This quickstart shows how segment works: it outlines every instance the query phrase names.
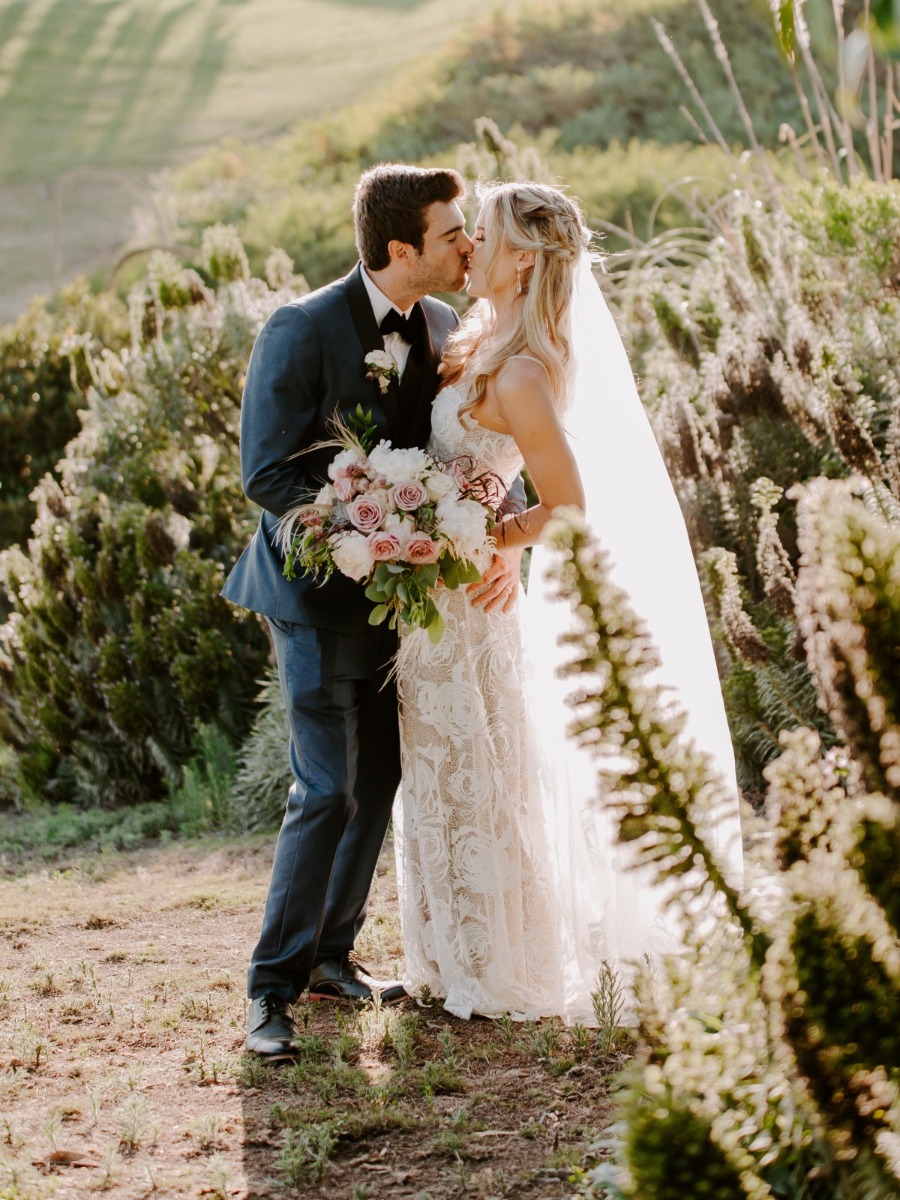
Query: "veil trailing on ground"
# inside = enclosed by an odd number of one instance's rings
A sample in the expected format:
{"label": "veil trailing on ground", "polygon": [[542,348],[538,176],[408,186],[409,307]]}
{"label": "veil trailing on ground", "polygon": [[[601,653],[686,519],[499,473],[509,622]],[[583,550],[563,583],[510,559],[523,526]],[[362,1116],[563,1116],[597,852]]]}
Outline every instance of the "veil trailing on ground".
{"label": "veil trailing on ground", "polygon": [[[628,594],[633,609],[645,622],[661,659],[649,682],[665,686],[668,699],[687,714],[684,736],[709,755],[734,801],[711,814],[704,832],[728,878],[739,883],[742,873],[739,804],[732,747],[699,580],[680,507],[638,392],[624,345],[592,271],[589,254],[583,253],[576,270],[572,309],[572,356],[575,368],[571,401],[563,419],[585,488],[587,522],[610,558],[615,582]],[[573,682],[558,679],[554,671],[566,659],[557,639],[572,621],[568,606],[557,600],[545,578],[548,551],[538,545],[534,551],[527,599],[523,607],[527,651],[533,665],[537,728],[551,732],[548,825],[560,876],[570,891],[567,918],[578,928],[575,959],[586,968],[599,955],[626,965],[648,952],[673,948],[672,922],[664,914],[663,896],[646,868],[629,869],[630,849],[615,845],[613,822],[598,796],[597,763],[561,732],[574,715],[563,701]]]}

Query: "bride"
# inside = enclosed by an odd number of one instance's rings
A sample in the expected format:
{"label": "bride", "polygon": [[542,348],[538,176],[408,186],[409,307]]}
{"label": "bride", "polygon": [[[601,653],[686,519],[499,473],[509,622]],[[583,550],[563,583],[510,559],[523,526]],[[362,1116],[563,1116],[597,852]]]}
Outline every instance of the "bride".
{"label": "bride", "polygon": [[[527,600],[488,611],[459,590],[440,595],[446,631],[436,646],[421,629],[402,638],[397,663],[404,777],[394,816],[407,991],[420,994],[426,988],[458,1017],[512,1015],[521,1020],[553,1015],[595,1024],[591,994],[603,959],[628,973],[644,953],[670,949],[678,942],[664,915],[664,896],[642,870],[634,870],[615,842],[597,790],[596,766],[564,736],[565,710],[552,666],[564,658],[554,631],[563,627],[562,605],[548,602],[537,551]],[[535,546],[555,507],[577,505],[611,554],[620,581],[653,635],[663,663],[657,672],[688,714],[688,731],[733,782],[733,761],[700,590],[681,516],[637,393],[624,349],[590,271],[589,233],[576,203],[555,187],[533,183],[489,185],[477,220],[467,288],[479,301],[444,348],[443,386],[434,403],[429,451],[446,460],[466,456],[474,474],[493,473],[507,488],[524,464],[540,501],[523,514],[505,517],[495,531],[500,552]],[[716,814],[708,832],[726,869],[740,873],[740,832],[736,785],[732,807]]]}

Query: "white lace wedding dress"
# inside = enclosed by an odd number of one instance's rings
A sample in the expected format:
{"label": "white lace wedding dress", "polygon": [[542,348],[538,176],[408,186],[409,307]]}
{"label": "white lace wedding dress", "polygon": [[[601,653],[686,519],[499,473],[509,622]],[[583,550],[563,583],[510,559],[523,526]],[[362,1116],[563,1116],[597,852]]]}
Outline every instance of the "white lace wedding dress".
{"label": "white lace wedding dress", "polygon": [[[559,807],[547,802],[547,788],[558,786],[546,757],[561,748],[542,747],[534,719],[539,697],[532,695],[519,611],[486,613],[459,589],[439,596],[446,630],[436,646],[421,629],[402,638],[397,661],[403,776],[394,818],[400,908],[406,955],[405,988],[416,995],[426,986],[457,1017],[511,1015],[520,1020],[555,1015],[569,1022],[595,1023],[591,994],[603,957],[625,966],[647,950],[671,948],[674,937],[661,918],[660,894],[625,870],[609,830],[596,827],[605,819],[596,802],[596,774],[589,762],[575,786],[583,795],[561,821]],[[473,473],[494,472],[508,488],[524,464],[513,437],[489,430],[458,410],[466,394],[459,386],[442,389],[434,404],[430,451],[443,459],[463,455],[474,459]]]}

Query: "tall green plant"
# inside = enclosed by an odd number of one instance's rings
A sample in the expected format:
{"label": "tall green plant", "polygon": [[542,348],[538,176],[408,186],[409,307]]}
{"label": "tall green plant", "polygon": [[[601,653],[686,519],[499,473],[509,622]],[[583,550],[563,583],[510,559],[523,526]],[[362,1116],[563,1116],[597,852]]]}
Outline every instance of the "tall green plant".
{"label": "tall green plant", "polygon": [[680,498],[698,555],[717,547],[703,559],[722,639],[726,692],[743,785],[751,792],[762,792],[762,768],[778,751],[778,736],[783,727],[813,725],[828,742],[832,727],[818,708],[798,637],[793,583],[798,557],[796,523],[786,497],[794,485],[818,475],[837,477],[859,472],[871,481],[871,500],[887,513],[900,501],[900,378],[894,341],[900,310],[895,283],[900,265],[900,193],[895,185],[866,183],[847,186],[825,181],[765,200],[747,191],[733,195],[705,217],[706,234],[686,240],[663,238],[636,251],[616,281],[615,296],[631,341],[634,366],[643,381],[643,397]]}
{"label": "tall green plant", "polygon": [[797,608],[818,696],[846,745],[826,753],[816,732],[805,728],[782,734],[782,754],[766,768],[772,849],[750,868],[744,891],[723,880],[704,835],[713,788],[706,762],[682,744],[646,678],[648,656],[633,653],[647,638],[579,519],[557,524],[552,537],[561,554],[556,570],[560,588],[578,613],[572,669],[582,686],[577,727],[589,745],[604,750],[601,795],[615,796],[619,840],[632,844],[661,879],[678,880],[677,900],[686,930],[685,954],[639,984],[641,1056],[631,1074],[617,1137],[617,1164],[584,1179],[582,1192],[655,1200],[684,1195],[888,1200],[900,1185],[900,1051],[895,1014],[900,1010],[900,840],[900,706],[896,687],[900,620],[900,526],[870,508],[872,486],[864,479],[851,484],[822,479],[799,494],[801,561],[797,581]]}

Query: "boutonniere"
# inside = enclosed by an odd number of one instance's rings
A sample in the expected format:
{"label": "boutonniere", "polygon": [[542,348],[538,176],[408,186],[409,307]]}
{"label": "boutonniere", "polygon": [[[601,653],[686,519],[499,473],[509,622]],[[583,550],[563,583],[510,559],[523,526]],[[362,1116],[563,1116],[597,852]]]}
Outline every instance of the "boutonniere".
{"label": "boutonniere", "polygon": [[376,350],[367,354],[364,361],[367,368],[365,379],[377,380],[381,393],[386,393],[391,380],[399,378],[399,374],[397,362],[390,353],[384,350]]}

